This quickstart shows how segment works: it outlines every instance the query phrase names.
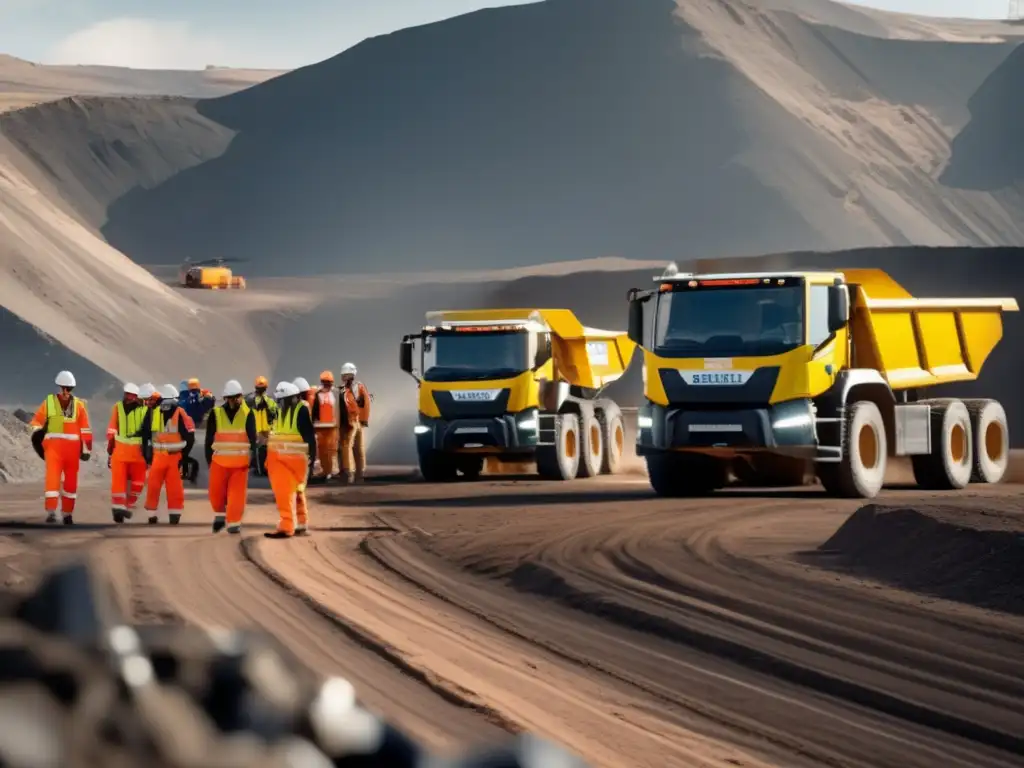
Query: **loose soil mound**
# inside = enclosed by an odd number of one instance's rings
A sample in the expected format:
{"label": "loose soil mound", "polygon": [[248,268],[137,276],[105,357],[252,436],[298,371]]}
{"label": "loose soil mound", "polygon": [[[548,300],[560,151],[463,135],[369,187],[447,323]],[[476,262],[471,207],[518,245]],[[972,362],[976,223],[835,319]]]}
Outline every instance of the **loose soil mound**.
{"label": "loose soil mound", "polygon": [[837,555],[835,566],[910,590],[956,601],[1017,614],[1024,614],[1024,520],[1019,503],[1012,502],[1002,509],[943,506],[925,506],[905,507],[870,504],[856,511],[819,550],[822,554]]}

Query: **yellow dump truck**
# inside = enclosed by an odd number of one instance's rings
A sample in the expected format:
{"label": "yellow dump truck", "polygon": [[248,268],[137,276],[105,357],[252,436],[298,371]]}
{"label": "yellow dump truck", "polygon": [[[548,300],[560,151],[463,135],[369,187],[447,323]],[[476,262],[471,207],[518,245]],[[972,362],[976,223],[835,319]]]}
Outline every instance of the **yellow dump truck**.
{"label": "yellow dump truck", "polygon": [[625,437],[622,413],[616,403],[601,395],[605,387],[623,375],[636,349],[625,333],[585,328],[569,309],[508,309],[429,312],[421,332],[402,338],[399,366],[418,381],[418,422],[414,429],[421,472],[427,482],[452,481],[459,476],[476,477],[482,472],[486,458],[512,462],[534,462],[541,477],[562,480],[617,472],[621,464]]}
{"label": "yellow dump truck", "polygon": [[638,413],[637,452],[645,458],[654,490],[664,496],[703,494],[724,486],[743,467],[764,485],[798,480],[804,467],[812,467],[826,490],[837,496],[871,498],[882,488],[888,457],[910,456],[917,485],[933,490],[962,488],[971,482],[994,483],[1002,479],[1008,465],[1009,441],[1005,410],[996,400],[927,398],[928,389],[939,384],[976,379],[1002,334],[1002,312],[1019,310],[1014,298],[915,299],[885,272],[876,269],[738,274],[682,274],[673,263],[650,290],[630,290],[629,337],[643,347],[645,401]]}

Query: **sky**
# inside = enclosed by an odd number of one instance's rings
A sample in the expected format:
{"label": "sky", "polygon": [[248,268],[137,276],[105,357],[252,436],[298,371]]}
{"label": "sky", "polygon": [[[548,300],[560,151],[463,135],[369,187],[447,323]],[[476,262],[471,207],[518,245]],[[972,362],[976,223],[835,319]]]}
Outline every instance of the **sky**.
{"label": "sky", "polygon": [[[67,64],[100,64],[146,68],[200,69],[208,65],[280,69],[289,69],[324,60],[369,37],[450,17],[482,8],[523,3],[527,0],[147,0],[0,0],[0,52],[37,62]],[[988,18],[1005,18],[1010,0],[848,0],[884,9],[925,15]]]}

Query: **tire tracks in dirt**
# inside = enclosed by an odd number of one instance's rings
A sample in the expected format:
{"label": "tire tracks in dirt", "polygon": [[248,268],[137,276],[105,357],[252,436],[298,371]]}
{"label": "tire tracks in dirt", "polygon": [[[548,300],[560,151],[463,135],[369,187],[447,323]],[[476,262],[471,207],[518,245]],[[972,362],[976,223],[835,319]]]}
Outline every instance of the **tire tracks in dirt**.
{"label": "tire tracks in dirt", "polygon": [[[520,533],[512,522],[497,537],[485,534],[450,549],[460,566],[473,565],[468,550],[476,550],[483,565],[492,551],[517,535],[537,541],[520,556],[525,563],[501,573],[507,584],[531,596],[512,596],[504,583],[480,579],[476,596],[456,567],[438,561],[416,545],[444,555],[445,536],[369,539],[366,549],[412,582],[512,632],[567,653],[582,664],[605,669],[662,699],[666,694],[680,706],[691,706],[743,732],[751,726],[774,744],[793,747],[790,759],[809,754],[827,765],[957,766],[1019,766],[1024,686],[1018,640],[997,621],[961,624],[951,636],[948,615],[941,626],[905,606],[882,607],[863,590],[823,588],[825,579],[803,578],[801,591],[793,586],[802,569],[763,565],[756,542],[771,539],[777,555],[791,550],[796,538],[807,544],[806,532],[787,541],[770,527],[826,526],[828,536],[846,515],[822,516],[819,502],[767,501],[740,504],[727,497],[674,503],[670,511],[589,511],[541,539],[535,514]],[[571,622],[565,622],[563,605],[577,609]],[[696,701],[687,701],[689,691],[700,691]],[[735,691],[747,686],[745,698]],[[502,518],[515,519],[511,509]]]}
{"label": "tire tracks in dirt", "polygon": [[766,765],[751,753],[694,732],[692,713],[654,711],[650,701],[607,678],[595,678],[593,672],[565,665],[565,659],[481,621],[467,612],[425,595],[375,564],[360,551],[362,536],[319,535],[284,547],[257,539],[254,555],[294,588],[374,636],[419,669],[426,669],[486,706],[517,727],[554,738],[599,766],[637,766],[694,765],[707,766]]}

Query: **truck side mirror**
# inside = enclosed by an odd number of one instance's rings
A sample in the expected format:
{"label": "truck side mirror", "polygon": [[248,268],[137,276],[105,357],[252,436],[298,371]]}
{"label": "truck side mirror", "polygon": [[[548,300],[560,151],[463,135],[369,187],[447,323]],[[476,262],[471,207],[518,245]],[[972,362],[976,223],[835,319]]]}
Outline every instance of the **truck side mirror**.
{"label": "truck side mirror", "polygon": [[835,333],[848,325],[850,308],[848,289],[846,285],[833,285],[829,287],[828,316],[828,329],[830,333]]}
{"label": "truck side mirror", "polygon": [[629,312],[627,334],[628,338],[639,346],[643,346],[644,328],[644,308],[642,300],[635,298],[631,298],[629,306]]}
{"label": "truck side mirror", "polygon": [[407,339],[403,339],[400,345],[400,367],[403,372],[411,375],[413,370],[413,342]]}

